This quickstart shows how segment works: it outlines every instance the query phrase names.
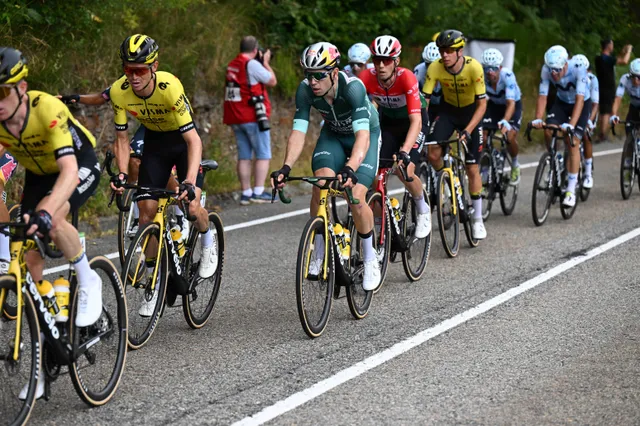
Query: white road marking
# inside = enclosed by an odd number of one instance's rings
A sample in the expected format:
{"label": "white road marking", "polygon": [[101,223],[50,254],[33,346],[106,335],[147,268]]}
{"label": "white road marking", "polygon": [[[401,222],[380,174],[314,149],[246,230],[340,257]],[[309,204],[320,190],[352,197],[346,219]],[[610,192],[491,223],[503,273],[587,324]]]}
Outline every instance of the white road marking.
{"label": "white road marking", "polygon": [[[306,208],[276,215],[231,225],[224,227],[225,232],[256,226],[297,216],[304,215],[309,213],[309,209]],[[47,275],[67,270],[69,265],[62,265],[44,270],[44,274]],[[596,157],[614,154],[623,152],[621,148],[620,148],[592,153],[594,157]],[[521,169],[532,168],[537,166],[538,162],[532,162],[519,165]],[[404,188],[395,189],[387,192],[390,196],[404,192]],[[114,252],[105,255],[107,258],[112,259],[118,257],[118,252]],[[337,204],[341,206],[346,204],[346,201],[341,201]]]}
{"label": "white road marking", "polygon": [[446,320],[361,361],[331,376],[264,409],[233,424],[235,426],[261,425],[290,411],[356,377],[407,352],[412,349],[498,306],[511,299],[536,287],[576,266],[589,260],[640,235],[640,227],[573,258],[517,286],[472,308]]}

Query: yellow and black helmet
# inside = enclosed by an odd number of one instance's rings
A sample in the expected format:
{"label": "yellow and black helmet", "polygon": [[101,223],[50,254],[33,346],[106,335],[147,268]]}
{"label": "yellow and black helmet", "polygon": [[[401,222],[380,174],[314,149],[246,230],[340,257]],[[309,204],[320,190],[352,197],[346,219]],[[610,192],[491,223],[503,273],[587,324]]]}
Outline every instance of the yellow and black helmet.
{"label": "yellow and black helmet", "polygon": [[459,49],[465,46],[465,38],[461,31],[450,29],[449,30],[445,30],[440,33],[435,41],[437,46],[439,49],[446,48]]}
{"label": "yellow and black helmet", "polygon": [[11,84],[16,83],[27,77],[28,73],[27,60],[19,50],[8,47],[0,47],[0,84]]}
{"label": "yellow and black helmet", "polygon": [[136,34],[126,38],[120,46],[120,58],[124,63],[128,63],[151,64],[157,60],[159,48],[157,44],[151,37],[140,34]]}
{"label": "yellow and black helmet", "polygon": [[440,34],[440,32],[436,32],[432,37],[431,41],[434,42],[435,42]]}

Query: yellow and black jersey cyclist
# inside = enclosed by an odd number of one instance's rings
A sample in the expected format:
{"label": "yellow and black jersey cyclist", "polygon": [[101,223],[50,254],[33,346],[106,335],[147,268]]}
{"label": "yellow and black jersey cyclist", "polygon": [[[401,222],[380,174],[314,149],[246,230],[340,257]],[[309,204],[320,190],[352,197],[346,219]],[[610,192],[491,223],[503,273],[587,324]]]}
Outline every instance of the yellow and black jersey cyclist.
{"label": "yellow and black jersey cyclist", "polygon": [[[463,54],[465,39],[462,33],[456,30],[444,30],[437,36],[436,43],[442,58],[429,66],[423,91],[428,101],[437,83],[442,86],[442,99],[437,117],[434,121],[428,140],[447,140],[456,130],[461,140],[465,140],[470,153],[466,157],[466,166],[474,212],[472,220],[472,231],[475,239],[486,239],[486,232],[482,219],[482,201],[481,196],[482,184],[478,168],[478,164],[482,148],[482,131],[481,122],[486,111],[486,91],[483,68],[478,61]],[[429,147],[429,160],[436,170],[441,170],[443,166],[441,146],[433,145]]]}
{"label": "yellow and black jersey cyclist", "polygon": [[[127,112],[145,127],[144,148],[139,171],[138,184],[142,186],[161,188],[166,186],[174,164],[180,183],[180,199],[189,198],[189,210],[196,218],[196,226],[200,232],[203,252],[198,272],[203,279],[213,276],[217,262],[217,255],[209,227],[207,211],[200,205],[202,179],[198,179],[203,146],[194,124],[190,105],[178,78],[168,72],[158,72],[158,44],[147,35],[135,34],[125,39],[120,47],[120,57],[125,75],[111,85],[110,97],[113,108],[117,139],[114,148],[120,172],[113,180],[112,187],[118,191],[122,191],[117,182],[126,182],[130,152],[129,140],[127,130]],[[139,220],[141,226],[152,221],[157,211],[157,198],[145,193],[137,197],[140,214]],[[149,316],[153,311],[157,298],[157,292],[150,301],[144,301],[139,312],[141,316]]]}
{"label": "yellow and black jersey cyclist", "polygon": [[[78,311],[75,321],[76,326],[85,327],[94,323],[102,312],[101,291],[101,279],[90,267],[81,245],[77,230],[65,219],[71,209],[77,209],[92,195],[100,180],[100,167],[94,150],[95,140],[91,133],[77,122],[64,104],[53,96],[39,91],[27,91],[27,60],[17,49],[0,47],[0,134],[1,156],[6,149],[27,170],[21,207],[25,220],[32,225],[26,233],[31,234],[37,231],[43,234],[48,234],[75,268],[79,283]],[[37,252],[30,252],[24,256],[34,281],[42,280],[44,261]],[[43,384],[38,382],[37,397],[43,393]]]}

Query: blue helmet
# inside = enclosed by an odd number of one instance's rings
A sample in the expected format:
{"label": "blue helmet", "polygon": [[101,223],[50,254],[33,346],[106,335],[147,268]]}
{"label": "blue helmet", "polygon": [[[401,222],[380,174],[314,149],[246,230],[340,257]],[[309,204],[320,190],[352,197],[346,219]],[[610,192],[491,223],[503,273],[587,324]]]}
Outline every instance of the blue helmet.
{"label": "blue helmet", "polygon": [[361,64],[367,63],[371,56],[371,53],[367,45],[363,43],[356,43],[349,48],[348,52],[348,56],[349,62],[358,63],[363,63]]}

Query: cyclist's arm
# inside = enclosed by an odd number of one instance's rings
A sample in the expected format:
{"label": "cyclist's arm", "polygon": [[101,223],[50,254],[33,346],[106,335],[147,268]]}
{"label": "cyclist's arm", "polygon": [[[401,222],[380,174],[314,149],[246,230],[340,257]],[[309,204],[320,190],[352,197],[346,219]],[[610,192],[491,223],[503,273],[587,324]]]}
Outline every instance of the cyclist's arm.
{"label": "cyclist's arm", "polygon": [[[52,216],[63,207],[65,203],[69,200],[76,188],[78,183],[78,166],[75,154],[59,157],[56,162],[60,171],[50,194],[42,204],[40,204],[39,208],[46,211]],[[72,147],[69,147],[70,151],[74,151]]]}
{"label": "cyclist's arm", "polygon": [[623,97],[625,93],[625,89],[627,78],[628,80],[627,73],[620,78],[619,84],[616,90],[616,97],[615,97],[612,109],[612,115],[618,115],[618,111]]}
{"label": "cyclist's arm", "polygon": [[599,102],[599,81],[594,75],[591,79],[591,90],[592,110],[589,118],[593,123],[595,120],[597,115]]}
{"label": "cyclist's arm", "polygon": [[291,132],[288,141],[285,158],[284,165],[288,165],[289,167],[293,167],[293,166],[300,156],[303,150],[305,138],[306,134],[301,131],[294,128]]}
{"label": "cyclist's arm", "polygon": [[549,73],[545,70],[544,66],[541,73],[541,81],[539,87],[539,93],[536,106],[535,119],[543,119],[543,115],[546,108],[548,94],[549,92],[549,87],[550,83],[549,78],[550,78]]}
{"label": "cyclist's arm", "polygon": [[78,103],[89,105],[99,106],[104,104],[108,102],[108,99],[104,98],[103,93],[92,93],[94,94],[79,95],[79,99]]}
{"label": "cyclist's arm", "polygon": [[620,96],[616,96],[612,107],[612,115],[616,116],[618,115],[618,111],[622,100],[622,97]]}
{"label": "cyclist's arm", "polygon": [[484,71],[479,62],[475,61],[468,65],[472,65],[472,83],[474,86],[476,109],[470,121],[465,129],[470,134],[480,123],[483,119],[486,112],[487,105],[486,88],[484,80]]}
{"label": "cyclist's arm", "polygon": [[507,122],[512,119],[514,112],[515,114],[515,107],[516,103],[515,101],[511,99],[507,99],[506,102],[506,106],[505,113],[503,119],[507,121]]}
{"label": "cyclist's arm", "polygon": [[350,157],[346,164],[354,170],[357,170],[364,159],[370,146],[370,116],[369,103],[364,85],[360,80],[356,80],[349,83],[346,92],[346,100],[351,107],[352,125],[355,136],[355,140]]}
{"label": "cyclist's arm", "polygon": [[511,120],[515,112],[515,108],[517,91],[517,84],[514,73],[510,70],[506,75],[505,90],[506,106],[505,113],[503,119],[507,121]]}
{"label": "cyclist's arm", "polygon": [[584,106],[585,100],[586,95],[590,89],[588,83],[588,78],[585,70],[584,72],[577,76],[576,83],[576,99],[572,113],[571,117],[570,124],[575,128],[582,112]]}
{"label": "cyclist's arm", "polygon": [[194,185],[196,184],[197,177],[202,157],[202,152],[203,148],[201,139],[194,127],[189,130],[181,134],[187,145],[188,153],[188,165],[187,176],[185,181]]}
{"label": "cyclist's arm", "polygon": [[416,142],[422,128],[422,118],[421,113],[414,113],[409,115],[409,122],[410,124],[405,141],[402,147],[402,151],[409,153]]}
{"label": "cyclist's arm", "polygon": [[114,143],[114,153],[116,157],[116,161],[118,168],[118,170],[122,173],[128,174],[128,169],[130,153],[131,148],[130,147],[129,138],[127,130],[116,130],[116,140]]}
{"label": "cyclist's arm", "polygon": [[582,95],[576,95],[576,100],[573,108],[571,117],[570,124],[575,128],[582,112],[584,105],[584,96]]}

